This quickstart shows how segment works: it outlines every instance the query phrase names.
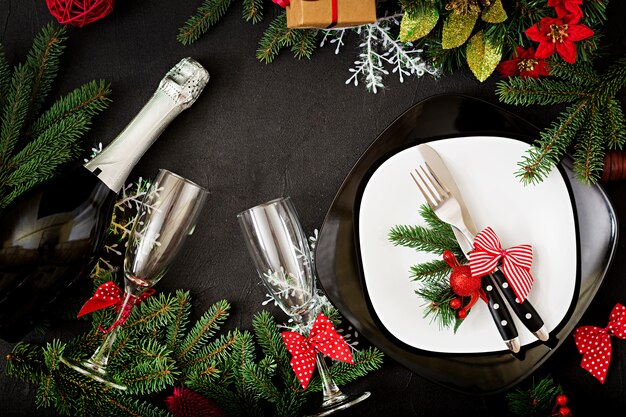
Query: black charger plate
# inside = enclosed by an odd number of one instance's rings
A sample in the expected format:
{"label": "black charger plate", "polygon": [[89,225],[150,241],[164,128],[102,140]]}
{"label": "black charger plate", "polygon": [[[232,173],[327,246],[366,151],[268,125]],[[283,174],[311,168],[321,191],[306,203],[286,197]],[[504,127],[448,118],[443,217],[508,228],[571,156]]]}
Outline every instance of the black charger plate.
{"label": "black charger plate", "polygon": [[598,184],[590,187],[581,184],[574,178],[571,161],[567,158],[558,167],[566,180],[574,205],[578,242],[578,285],[575,300],[561,326],[553,331],[550,345],[534,343],[525,347],[517,357],[506,351],[472,354],[443,354],[416,349],[399,341],[389,333],[379,321],[369,301],[361,267],[356,229],[361,195],[368,179],[381,164],[396,153],[420,143],[453,137],[476,136],[490,136],[507,137],[531,143],[538,136],[538,129],[527,121],[507,111],[484,101],[461,95],[441,95],[431,97],[413,106],[389,126],[364,153],[344,181],[328,211],[318,237],[315,256],[317,272],[322,286],[329,299],[358,331],[387,355],[417,374],[451,389],[466,393],[483,395],[499,393],[512,387],[531,374],[554,353],[576,326],[596,293],[611,263],[617,242],[617,220],[614,210],[603,189]]}

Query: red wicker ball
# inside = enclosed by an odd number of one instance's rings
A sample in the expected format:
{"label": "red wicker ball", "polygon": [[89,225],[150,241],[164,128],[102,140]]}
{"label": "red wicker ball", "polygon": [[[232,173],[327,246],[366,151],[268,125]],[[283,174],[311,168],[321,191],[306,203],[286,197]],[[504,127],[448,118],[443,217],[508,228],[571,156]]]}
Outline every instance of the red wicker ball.
{"label": "red wicker ball", "polygon": [[48,8],[53,16],[57,19],[60,24],[68,24],[73,26],[82,27],[104,17],[113,11],[114,0],[46,0]]}

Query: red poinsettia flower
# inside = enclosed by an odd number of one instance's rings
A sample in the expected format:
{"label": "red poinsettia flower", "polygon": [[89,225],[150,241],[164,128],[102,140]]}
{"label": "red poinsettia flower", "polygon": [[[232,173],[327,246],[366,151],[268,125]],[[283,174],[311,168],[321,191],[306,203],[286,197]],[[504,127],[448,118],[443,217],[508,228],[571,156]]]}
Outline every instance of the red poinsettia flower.
{"label": "red poinsettia flower", "polygon": [[580,6],[582,4],[582,0],[548,0],[548,6],[554,7],[557,13],[557,17],[562,18],[566,17],[566,16],[570,17],[572,23],[576,23],[583,17],[583,13]]}
{"label": "red poinsettia flower", "polygon": [[576,42],[586,39],[595,34],[590,28],[583,24],[577,23],[566,16],[562,18],[543,17],[540,22],[527,29],[525,33],[532,40],[540,43],[535,54],[535,58],[547,58],[556,52],[567,62],[571,64],[575,63],[576,59]]}
{"label": "red poinsettia flower", "polygon": [[499,64],[497,68],[503,77],[519,76],[523,78],[528,77],[537,78],[550,75],[545,59],[537,58],[535,55],[535,50],[532,48],[525,49],[517,46],[515,56],[510,60],[504,61]]}

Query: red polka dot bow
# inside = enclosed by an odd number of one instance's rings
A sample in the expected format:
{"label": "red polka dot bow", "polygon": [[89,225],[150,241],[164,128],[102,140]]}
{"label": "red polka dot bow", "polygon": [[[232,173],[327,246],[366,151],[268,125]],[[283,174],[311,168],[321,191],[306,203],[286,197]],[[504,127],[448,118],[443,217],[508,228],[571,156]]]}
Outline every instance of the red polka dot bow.
{"label": "red polka dot bow", "polygon": [[611,340],[611,336],[616,336],[622,339],[626,339],[626,307],[618,303],[612,310],[607,327],[603,328],[592,326],[582,326],[576,329],[574,335],[576,345],[579,351],[583,355],[581,367],[590,373],[603,384],[609,367],[612,351]]}
{"label": "red polka dot bow", "polygon": [[[113,306],[119,311],[123,304],[124,298],[124,292],[114,282],[110,281],[99,286],[92,297],[83,305],[77,316],[80,317],[98,310]],[[127,319],[133,307],[148,298],[154,293],[154,289],[148,289],[138,297],[132,296],[124,309],[124,313],[111,325],[109,329],[103,329],[100,325],[99,329],[104,333],[107,333],[117,326],[123,324]]]}
{"label": "red polka dot bow", "polygon": [[533,257],[532,250],[532,246],[528,244],[519,245],[503,250],[498,237],[492,229],[489,227],[482,231],[475,237],[474,244],[474,249],[469,255],[471,272],[473,277],[480,277],[492,273],[502,260],[502,271],[518,299],[522,302],[527,298],[532,286],[533,278],[530,272]]}
{"label": "red polka dot bow", "polygon": [[339,335],[333,325],[322,312],[317,317],[310,332],[308,339],[299,333],[290,331],[282,333],[283,341],[288,351],[293,355],[290,364],[303,388],[306,389],[314,371],[316,363],[316,354],[320,352],[333,359],[353,364],[353,359],[350,348],[341,335]]}

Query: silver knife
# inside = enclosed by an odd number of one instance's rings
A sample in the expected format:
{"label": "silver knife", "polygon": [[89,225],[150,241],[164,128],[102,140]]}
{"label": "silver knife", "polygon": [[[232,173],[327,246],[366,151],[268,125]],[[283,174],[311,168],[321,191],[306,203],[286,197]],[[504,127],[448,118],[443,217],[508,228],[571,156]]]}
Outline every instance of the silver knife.
{"label": "silver knife", "polygon": [[[446,186],[459,203],[466,230],[462,231],[453,227],[453,231],[461,248],[466,255],[473,249],[473,240],[477,232],[476,228],[469,212],[465,204],[461,193],[452,175],[439,155],[433,148],[426,144],[420,144],[418,149],[431,169]],[[528,330],[540,340],[546,342],[549,338],[549,334],[542,319],[532,305],[528,299],[520,303],[500,270],[498,268],[489,276],[487,281],[492,280],[490,285],[500,290],[508,302],[513,311]]]}

